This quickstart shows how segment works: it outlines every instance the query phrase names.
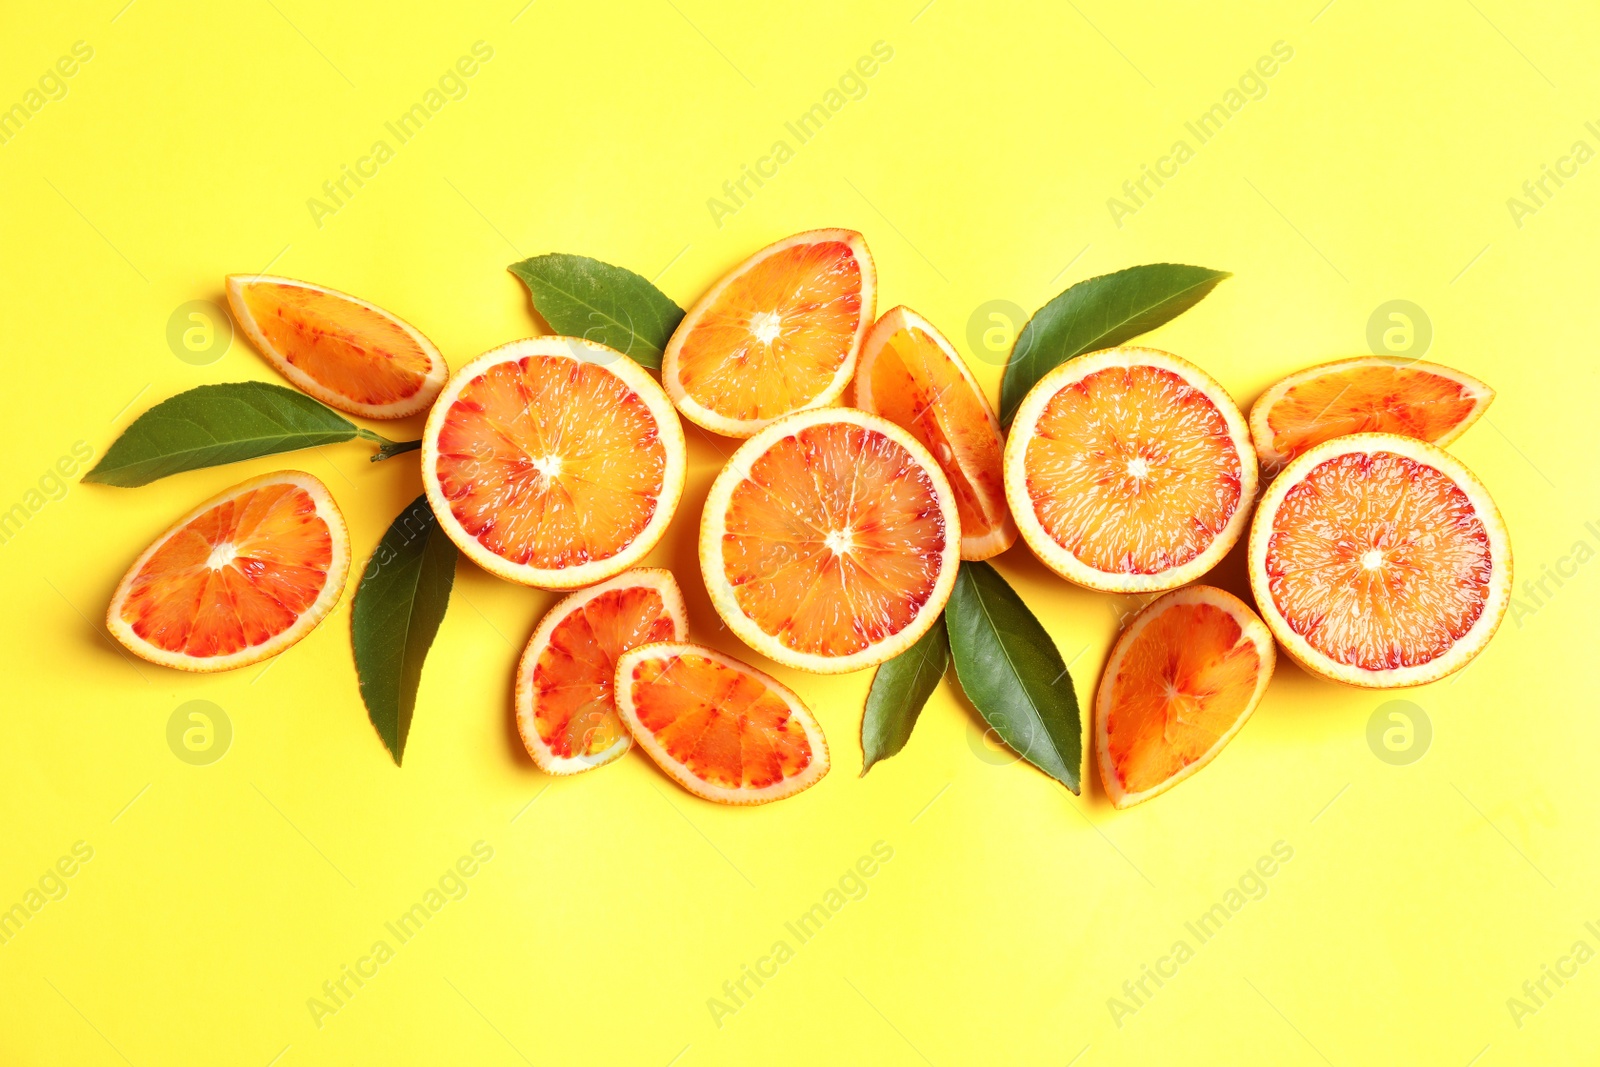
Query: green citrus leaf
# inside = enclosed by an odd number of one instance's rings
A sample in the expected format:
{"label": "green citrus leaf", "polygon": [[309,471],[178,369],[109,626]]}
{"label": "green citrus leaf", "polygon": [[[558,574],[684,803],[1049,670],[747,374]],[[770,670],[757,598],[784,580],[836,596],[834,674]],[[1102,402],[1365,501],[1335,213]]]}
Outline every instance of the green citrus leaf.
{"label": "green citrus leaf", "polygon": [[602,343],[653,369],[659,369],[665,347],[685,312],[648,280],[629,270],[583,256],[554,253],[534,257],[512,265],[508,268],[528,286],[536,310],[557,333]]}
{"label": "green citrus leaf", "polygon": [[1180,264],[1146,264],[1076,283],[1039,309],[1018,335],[1003,375],[1001,387],[1001,422],[1008,427],[1019,404],[1035,383],[1057,365],[1084,353],[1117,346],[1164,323],[1196,304],[1231,273]]}
{"label": "green citrus leaf", "polygon": [[425,657],[445,614],[453,584],[458,550],[438,525],[425,494],[413,501],[390,525],[368,563],[352,603],[352,642],[361,693],[372,723],[396,764],[400,765],[412,718]]}
{"label": "green citrus leaf", "polygon": [[863,776],[878,761],[893,756],[903,749],[927,700],[946,671],[949,659],[949,645],[944,625],[937,623],[906,651],[878,667],[868,694],[862,722]]}
{"label": "green citrus leaf", "polygon": [[986,562],[963,561],[944,616],[957,676],[968,698],[1003,741],[1024,758],[1067,786],[1075,794],[1079,793],[1083,763],[1082,722],[1073,684],[1061,655],[1040,622],[1003,578]]}

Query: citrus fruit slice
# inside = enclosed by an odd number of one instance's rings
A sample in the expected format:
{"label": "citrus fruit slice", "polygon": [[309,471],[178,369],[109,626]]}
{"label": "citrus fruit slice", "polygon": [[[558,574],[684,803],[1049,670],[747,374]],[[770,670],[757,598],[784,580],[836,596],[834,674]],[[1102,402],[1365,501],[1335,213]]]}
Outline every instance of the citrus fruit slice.
{"label": "citrus fruit slice", "polygon": [[1061,364],[1038,381],[1019,405],[1003,455],[1006,496],[1022,536],[1042,562],[1063,576],[1089,588],[1122,593],[1163,591],[1188,583],[1211,569],[1242,536],[1259,473],[1243,417],[1222,386],[1199,368],[1175,356],[1148,348],[1122,347],[1084,355]]}
{"label": "citrus fruit slice", "polygon": [[107,628],[127,649],[154,663],[194,672],[212,672],[242,667],[273,656],[299,641],[326,616],[342,595],[349,564],[349,538],[342,515],[320,479],[304,472],[284,471],[249,479],[211,498],[182,517],[137,558],[116,589],[107,612]]}
{"label": "citrus fruit slice", "polygon": [[909,647],[936,622],[951,593],[959,564],[959,520],[950,484],[926,450],[905,431],[877,415],[851,409],[837,408],[801,412],[771,425],[741,445],[713,483],[702,516],[699,551],[703,576],[714,607],[732,630],[753,649],[784,665],[819,673],[838,673],[876,665]]}
{"label": "citrus fruit slice", "polygon": [[685,443],[680,423],[663,391],[640,366],[608,347],[581,338],[543,337],[509,343],[485,353],[454,374],[430,413],[423,436],[421,465],[425,490],[443,529],[470,559],[501,578],[545,588],[576,588],[609,578],[633,565],[654,547],[664,533],[680,499],[686,476]]}
{"label": "citrus fruit slice", "polygon": [[616,665],[616,701],[619,715],[634,739],[664,771],[686,789],[704,799],[729,804],[759,804],[788,797],[815,784],[830,769],[827,744],[819,724],[796,695],[772,677],[714,649],[690,643],[670,642],[640,646],[622,654]]}
{"label": "citrus fruit slice", "polygon": [[1140,612],[1116,641],[1104,670],[1095,699],[1096,745],[1102,782],[1115,807],[1124,808],[1142,802],[1172,787],[1210,762],[1234,736],[1253,712],[1273,673],[1276,655],[1271,632],[1249,607],[1233,595],[1215,587],[1195,585],[1164,594]]}
{"label": "citrus fruit slice", "polygon": [[1433,444],[1392,434],[1364,433],[1335,438],[1310,448],[1289,464],[1264,493],[1251,527],[1249,562],[1251,585],[1264,618],[1288,653],[1314,674],[1359,686],[1385,688],[1430,683],[1462,667],[1483,648],[1499,624],[1509,602],[1513,566],[1506,529],[1486,488],[1464,466]]}
{"label": "citrus fruit slice", "polygon": [[947,477],[954,493],[961,527],[961,559],[985,560],[1008,549],[1018,534],[1005,500],[1002,461],[1004,443],[997,420],[981,389],[953,347],[926,319],[902,305],[879,318],[863,345],[855,376],[855,406],[885,417],[910,433],[928,450]]}
{"label": "citrus fruit slice", "polygon": [[226,280],[227,297],[234,316],[257,349],[296,388],[337,409],[370,419],[396,419],[422,412],[435,400],[449,372],[440,351],[418,330],[381,308],[352,296],[314,284],[281,277],[261,275],[229,275]]}
{"label": "citrus fruit slice", "polygon": [[562,599],[549,610],[534,631],[520,660],[514,688],[518,730],[527,750],[540,769],[550,774],[572,774],[611,762],[631,748],[632,739],[617,716],[613,690],[618,656],[641,644],[684,639],[687,635],[686,608],[674,576],[664,569],[638,568]]}
{"label": "citrus fruit slice", "polygon": [[1270,387],[1250,409],[1250,429],[1261,464],[1277,469],[1311,446],[1338,436],[1360,432],[1387,432],[1420,439],[1443,447],[1456,439],[1477,420],[1494,398],[1494,391],[1482,382],[1459,371],[1438,364],[1369,355],[1322,364],[1292,374]]}
{"label": "citrus fruit slice", "polygon": [[703,428],[725,436],[748,437],[779,417],[800,410],[828,405],[840,396],[851,377],[860,345],[875,316],[875,268],[863,237],[853,230],[825,229],[796,234],[762,249],[724,276],[685,314],[665,349],[661,373],[664,388],[685,417]]}

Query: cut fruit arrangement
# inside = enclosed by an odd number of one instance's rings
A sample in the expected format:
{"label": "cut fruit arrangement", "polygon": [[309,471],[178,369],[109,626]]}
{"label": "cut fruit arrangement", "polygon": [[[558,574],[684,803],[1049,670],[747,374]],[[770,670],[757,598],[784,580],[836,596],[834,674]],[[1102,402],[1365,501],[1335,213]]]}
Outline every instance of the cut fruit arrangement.
{"label": "cut fruit arrangement", "polygon": [[[863,771],[903,749],[926,701],[952,664],[966,698],[1006,744],[1076,793],[1091,751],[1109,800],[1120,809],[1156,796],[1212,762],[1262,701],[1281,647],[1311,674],[1362,688],[1424,685],[1462,668],[1487,645],[1509,603],[1511,559],[1507,532],[1483,483],[1443,449],[1482,415],[1494,392],[1475,378],[1438,364],[1365,356],[1306,368],[1269,387],[1245,417],[1226,389],[1193,362],[1128,342],[1196,304],[1226,273],[1158,263],[1081,281],[1047,303],[1019,333],[1000,385],[1001,418],[954,346],[928,319],[901,305],[875,319],[878,277],[865,240],[855,231],[821,228],[772,243],[732,269],[685,312],[637,273],[580,256],[545,254],[512,266],[556,335],[505,343],[450,373],[437,348],[416,328],[364,299],[280,276],[229,276],[225,292],[242,331],[295,390],[256,381],[199,387],[160,403],[132,423],[86,480],[133,486],[192,469],[356,439],[376,443],[375,461],[419,450],[423,493],[388,527],[353,596],[351,634],[362,698],[396,765],[403,756],[427,651],[445,615],[459,553],[506,581],[568,593],[536,625],[514,673],[512,708],[521,742],[541,772],[567,776],[614,762],[636,746],[681,787],[710,801],[749,806],[799,794],[828,773],[830,754],[819,720],[779,678],[690,638],[689,611],[673,573],[639,564],[661,543],[685,490],[689,450],[679,416],[712,433],[743,439],[712,482],[699,518],[698,559],[707,596],[726,629],[767,660],[793,671],[836,674],[876,666],[862,719]],[[188,671],[218,671],[260,662],[304,638],[339,602],[351,552],[340,510],[318,478],[288,470],[247,480],[185,514],[134,561],[107,610],[110,633],[142,658]],[[1087,722],[1051,634],[989,561],[1020,537],[1049,570],[1092,591],[1159,595],[1132,619],[1111,648]],[[1200,580],[1248,532],[1249,604]],[[375,420],[428,414],[419,441],[392,442],[329,409]]]}

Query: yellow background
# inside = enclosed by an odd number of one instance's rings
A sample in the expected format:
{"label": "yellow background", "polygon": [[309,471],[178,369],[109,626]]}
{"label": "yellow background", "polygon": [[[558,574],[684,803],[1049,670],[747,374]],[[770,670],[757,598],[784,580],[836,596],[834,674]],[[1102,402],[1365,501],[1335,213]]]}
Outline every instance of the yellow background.
{"label": "yellow background", "polygon": [[[1463,676],[1407,694],[1433,725],[1431,749],[1407,766],[1385,763],[1367,745],[1371,714],[1391,695],[1345,690],[1283,665],[1257,715],[1214,765],[1151,804],[1113,812],[1095,785],[1081,799],[985,743],[970,709],[947,684],[927,708],[907,750],[860,780],[859,715],[869,673],[831,679],[777,672],[814,707],[831,740],[834,770],[804,796],[755,811],[701,803],[670,783],[639,754],[573,780],[544,778],[520,751],[509,718],[516,653],[553,595],[502,583],[464,562],[427,669],[406,761],[397,771],[368,725],[351,668],[348,599],[296,649],[268,665],[211,678],[136,663],[111,644],[98,620],[127,563],[176,516],[246,475],[299,465],[323,478],[348,518],[358,562],[420,486],[413,459],[368,464],[362,443],[189,473],[134,490],[75,483],[1,546],[0,908],[16,903],[78,841],[95,850],[52,900],[0,952],[0,1060],[9,1063],[1573,1063],[1593,1055],[1600,963],[1588,962],[1535,1013],[1514,1022],[1506,1002],[1581,939],[1600,950],[1593,676],[1600,564],[1588,561],[1537,607],[1519,581],[1558,564],[1580,539],[1599,548],[1593,235],[1600,224],[1600,163],[1588,163],[1518,226],[1505,202],[1579,140],[1600,148],[1599,18],[1582,4],[813,2],[781,11],[720,0],[323,5],[302,0],[9,5],[0,37],[0,107],[19,100],[77,40],[95,53],[0,147],[0,509],[28,500],[41,477],[81,439],[98,456],[136,414],[167,395],[208,382],[277,378],[242,338],[205,366],[181,362],[165,341],[172,310],[192,299],[219,299],[226,272],[304,277],[394,309],[434,338],[453,364],[536,329],[524,290],[505,264],[544,251],[570,251],[637,269],[683,305],[724,270],[773,238],[818,225],[861,229],[879,264],[880,310],[907,302],[946,329],[993,396],[999,366],[979,358],[966,337],[973,311],[992,299],[1032,310],[1073,281],[1140,262],[1202,263],[1236,277],[1151,339],[1218,376],[1243,405],[1284,372],[1365,349],[1368,317],[1384,301],[1406,298],[1424,308],[1434,329],[1430,355],[1490,381],[1499,396],[1454,450],[1496,495],[1514,538],[1521,613]],[[1086,704],[1126,603],[1051,577],[1019,545],[997,562],[1055,636]],[[494,855],[452,902],[319,1029],[306,1005],[478,840]],[[1256,99],[1119,228],[1106,204],[1280,40],[1294,48]],[[1254,900],[1119,1027],[1107,1005],[1279,840],[1295,850]],[[677,523],[649,562],[673,567],[685,585],[695,636],[737,652],[700,586],[692,533],[726,443],[690,429],[691,475]],[[225,710],[232,748],[204,767],[179,762],[165,741],[176,706],[202,697]],[[383,131],[480,39],[494,49],[455,99],[407,145]],[[795,146],[783,125],[819,100],[875,41],[894,54],[809,144]],[[852,901],[808,944],[785,931],[879,840],[894,850]],[[706,207],[724,183],[785,136],[795,154],[720,228]],[[306,205],[325,182],[389,139],[396,156],[319,228]],[[707,1002],[783,938],[795,953],[737,1013],[715,1022]],[[1218,580],[1241,589],[1237,552]]]}

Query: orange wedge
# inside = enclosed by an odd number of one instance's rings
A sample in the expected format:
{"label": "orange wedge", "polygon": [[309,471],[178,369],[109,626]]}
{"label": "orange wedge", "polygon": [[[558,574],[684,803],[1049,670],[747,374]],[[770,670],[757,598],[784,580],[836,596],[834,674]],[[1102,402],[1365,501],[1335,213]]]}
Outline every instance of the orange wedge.
{"label": "orange wedge", "polygon": [[775,679],[732,657],[696,644],[669,642],[640,646],[622,654],[616,666],[616,704],[622,720],[636,742],[671,777],[689,791],[705,799],[728,804],[759,804],[791,796],[817,783],[829,770],[829,755],[822,729],[798,697]]}
{"label": "orange wedge", "polygon": [[1006,496],[1022,536],[1040,559],[1055,572],[1086,587],[1120,593],[1159,592],[1186,584],[1213,568],[1242,535],[1258,482],[1258,467],[1242,414],[1221,385],[1197,367],[1173,355],[1151,349],[1124,347],[1084,355],[1061,364],[1039,380],[1022,401],[1009,433],[1004,458]]}
{"label": "orange wedge", "polygon": [[508,343],[477,358],[453,376],[430,413],[422,440],[423,485],[442,528],[469,558],[500,578],[544,588],[575,588],[602,581],[634,565],[660,541],[680,499],[686,476],[685,441],[677,416],[662,390],[640,366],[606,346],[576,338],[544,337]]}
{"label": "orange wedge", "polygon": [[926,319],[902,305],[879,318],[863,345],[855,377],[855,406],[885,417],[910,433],[928,450],[947,477],[955,495],[961,528],[961,559],[985,560],[1010,548],[1018,535],[1005,500],[1002,458],[1004,443],[997,420],[981,389],[953,347]]}
{"label": "orange wedge", "polygon": [[336,290],[287,278],[262,275],[229,275],[226,280],[227,296],[235,318],[257,349],[296,388],[337,409],[370,419],[396,419],[422,412],[436,399],[449,370],[437,348],[418,330],[381,308]]}
{"label": "orange wedge", "polygon": [[1195,585],[1164,594],[1140,612],[1115,643],[1103,673],[1095,703],[1097,755],[1102,782],[1115,807],[1126,808],[1163,792],[1208,764],[1242,727],[1258,703],[1272,675],[1276,656],[1272,635],[1264,623],[1237,597],[1214,587]]}
{"label": "orange wedge", "polygon": [[838,673],[876,665],[909,647],[936,622],[954,586],[959,560],[959,519],[949,482],[923,446],[898,426],[870,413],[844,408],[800,412],[767,427],[740,446],[713,483],[702,516],[699,550],[702,573],[714,607],[737,636],[766,657],[794,668],[821,673]]}
{"label": "orange wedge", "polygon": [[537,626],[521,658],[515,684],[517,727],[527,751],[542,771],[557,775],[573,774],[611,762],[631,748],[632,739],[617,716],[613,690],[617,658],[627,650],[648,643],[685,639],[688,622],[682,594],[673,576],[664,569],[638,568],[564,598],[552,607]]}
{"label": "orange wedge", "polygon": [[321,481],[304,472],[284,471],[249,479],[211,498],[182,517],[137,558],[114,592],[107,614],[107,629],[129,650],[153,663],[194,672],[222,671],[252,664],[282,652],[305,636],[327,615],[342,595],[349,564],[349,539],[341,513]]}
{"label": "orange wedge", "polygon": [[1455,440],[1481,416],[1496,394],[1486,384],[1459,371],[1438,364],[1376,356],[1365,356],[1322,364],[1291,374],[1268,389],[1250,410],[1250,429],[1262,465],[1277,469],[1312,446],[1334,437],[1361,432],[1386,432],[1419,439],[1444,447]]}
{"label": "orange wedge", "polygon": [[777,418],[796,411],[828,405],[840,396],[852,376],[859,347],[875,316],[875,268],[863,237],[853,230],[825,229],[796,234],[762,249],[724,276],[688,311],[665,348],[661,373],[663,386],[684,417],[710,431],[732,437],[749,437]]}
{"label": "orange wedge", "polygon": [[1513,566],[1507,532],[1485,487],[1464,466],[1433,444],[1392,434],[1364,433],[1335,438],[1310,448],[1289,464],[1264,493],[1250,531],[1249,566],[1252,588],[1266,622],[1289,654],[1314,674],[1353,685],[1380,688],[1425,684],[1459,670],[1487,644],[1508,606]]}

